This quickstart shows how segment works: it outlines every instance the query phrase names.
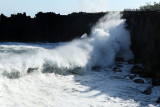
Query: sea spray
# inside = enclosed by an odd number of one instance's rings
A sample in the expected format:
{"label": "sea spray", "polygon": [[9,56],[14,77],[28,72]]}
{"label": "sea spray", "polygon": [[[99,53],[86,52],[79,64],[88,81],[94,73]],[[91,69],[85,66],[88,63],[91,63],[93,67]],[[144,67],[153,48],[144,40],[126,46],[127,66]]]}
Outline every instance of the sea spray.
{"label": "sea spray", "polygon": [[30,73],[34,71],[37,71],[45,73],[46,72],[54,72],[66,74],[67,72],[78,73],[82,73],[86,71],[86,72],[92,70],[90,69],[97,66],[100,67],[106,67],[114,63],[115,58],[116,56],[124,58],[126,60],[133,58],[132,52],[130,50],[130,37],[129,32],[125,30],[124,26],[125,24],[124,20],[120,18],[122,16],[117,12],[113,12],[109,13],[101,19],[99,21],[93,28],[91,33],[87,38],[86,34],[82,36],[82,39],[73,40],[73,41],[66,43],[62,44],[61,42],[60,46],[55,46],[53,43],[53,48],[46,48],[44,44],[39,46],[33,45],[1,45],[0,48],[1,48],[0,55],[0,73],[10,78],[14,78],[12,77],[13,73],[17,77]]}
{"label": "sea spray", "polygon": [[102,66],[106,66],[111,65],[114,61],[116,56],[117,57],[121,57],[125,60],[128,60],[133,58],[133,55],[130,49],[130,37],[129,33],[125,28],[125,22],[122,18],[121,20],[121,14],[118,12],[112,12],[108,14],[101,19],[99,21],[96,26],[94,26],[92,30],[91,37],[93,38],[92,45],[94,48],[92,53],[91,53],[93,57],[91,62],[93,67],[93,65],[95,66],[97,65]]}

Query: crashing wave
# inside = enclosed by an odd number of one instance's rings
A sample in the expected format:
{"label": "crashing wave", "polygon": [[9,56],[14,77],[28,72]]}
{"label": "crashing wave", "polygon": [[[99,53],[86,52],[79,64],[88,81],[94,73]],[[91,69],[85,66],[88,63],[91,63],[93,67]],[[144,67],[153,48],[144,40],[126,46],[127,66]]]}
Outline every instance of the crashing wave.
{"label": "crashing wave", "polygon": [[114,62],[116,56],[121,57],[125,60],[127,60],[133,58],[132,51],[131,53],[130,46],[130,36],[128,30],[127,32],[124,26],[125,26],[125,21],[119,17],[121,17],[120,13],[114,12],[113,13],[109,13],[101,19],[100,19],[98,23],[94,26],[90,35],[84,34],[81,39],[74,40],[68,43],[50,44],[49,43],[50,47],[44,45],[48,45],[46,44],[41,44],[37,45],[33,44],[25,44],[15,43],[7,45],[6,43],[1,45],[0,46],[1,51],[0,52],[0,70],[1,74],[6,76],[9,78],[17,78],[28,73],[34,72],[35,71],[45,73],[52,73],[52,72],[61,74],[74,73],[78,74],[82,74],[85,72],[89,71],[93,68],[98,67],[106,67],[112,65]]}

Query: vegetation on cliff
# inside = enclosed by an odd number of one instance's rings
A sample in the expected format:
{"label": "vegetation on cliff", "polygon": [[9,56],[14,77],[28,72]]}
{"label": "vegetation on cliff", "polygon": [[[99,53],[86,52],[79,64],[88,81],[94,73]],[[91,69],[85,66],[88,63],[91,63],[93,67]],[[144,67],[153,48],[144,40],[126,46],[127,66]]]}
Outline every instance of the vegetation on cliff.
{"label": "vegetation on cliff", "polygon": [[146,10],[155,11],[160,10],[160,3],[158,3],[154,2],[153,6],[151,3],[146,3],[146,5],[140,7],[140,10]]}
{"label": "vegetation on cliff", "polygon": [[160,2],[158,3],[154,2],[154,4],[148,3],[147,3],[144,5],[139,7],[139,9],[130,9],[130,8],[128,9],[124,9],[124,11],[160,11]]}

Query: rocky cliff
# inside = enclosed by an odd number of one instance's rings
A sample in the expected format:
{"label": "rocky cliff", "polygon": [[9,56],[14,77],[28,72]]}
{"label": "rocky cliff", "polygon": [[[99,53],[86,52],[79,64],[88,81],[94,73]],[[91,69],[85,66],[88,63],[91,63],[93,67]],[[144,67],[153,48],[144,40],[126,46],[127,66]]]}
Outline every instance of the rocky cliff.
{"label": "rocky cliff", "polygon": [[36,17],[34,18],[32,18],[28,16],[27,17],[25,13],[21,14],[21,13],[15,15],[11,15],[11,17],[7,17],[2,14],[0,16],[0,41],[3,42],[8,42],[6,41],[13,42],[60,42],[67,41],[71,40],[75,38],[78,38],[85,33],[89,34],[93,25],[97,22],[99,18],[103,17],[106,13],[84,13],[82,12],[78,13],[74,13],[67,15],[63,15],[52,13],[44,13],[40,12],[34,16]]}
{"label": "rocky cliff", "polygon": [[144,71],[139,74],[144,77],[149,77],[154,78],[155,81],[159,81],[160,79],[160,12],[148,11],[126,11],[123,16],[126,20],[126,28],[130,31],[131,39],[131,48],[135,56],[136,63],[137,62],[141,62],[144,66]]}

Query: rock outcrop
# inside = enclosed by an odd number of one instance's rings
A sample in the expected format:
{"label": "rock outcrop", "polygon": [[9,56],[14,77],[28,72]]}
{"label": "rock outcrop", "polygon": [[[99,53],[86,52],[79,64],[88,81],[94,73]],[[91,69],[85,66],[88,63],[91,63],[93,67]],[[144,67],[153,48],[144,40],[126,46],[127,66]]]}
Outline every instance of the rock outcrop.
{"label": "rock outcrop", "polygon": [[152,92],[152,87],[149,87],[145,90],[144,90],[143,94],[150,95]]}
{"label": "rock outcrop", "polygon": [[126,30],[127,28],[130,32],[131,38],[131,50],[133,51],[135,58],[135,62],[140,62],[142,63],[144,67],[143,74],[142,76],[145,77],[150,77],[155,79],[155,78],[160,80],[160,12],[150,11],[125,11],[122,17],[126,19]]}
{"label": "rock outcrop", "polygon": [[159,103],[160,103],[160,96],[156,102]]}
{"label": "rock outcrop", "polygon": [[144,80],[142,79],[134,79],[136,80],[132,80],[136,83],[144,84]]}
{"label": "rock outcrop", "polygon": [[81,37],[84,33],[90,34],[91,29],[101,17],[102,17],[107,13],[84,13],[82,12],[78,13],[74,13],[67,15],[63,15],[52,13],[44,13],[40,12],[34,16],[36,17],[34,18],[29,17],[31,16],[26,16],[26,14],[25,13],[21,14],[21,13],[15,15],[11,15],[11,17],[7,17],[2,14],[0,16],[0,42],[60,42],[69,41],[73,39]]}

